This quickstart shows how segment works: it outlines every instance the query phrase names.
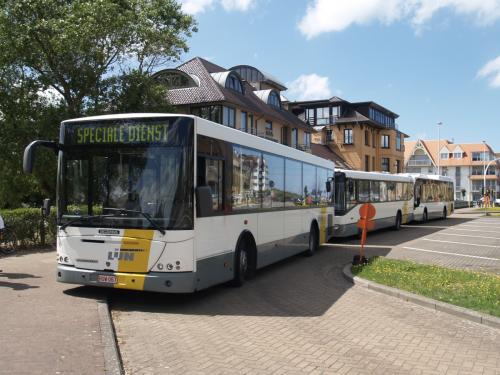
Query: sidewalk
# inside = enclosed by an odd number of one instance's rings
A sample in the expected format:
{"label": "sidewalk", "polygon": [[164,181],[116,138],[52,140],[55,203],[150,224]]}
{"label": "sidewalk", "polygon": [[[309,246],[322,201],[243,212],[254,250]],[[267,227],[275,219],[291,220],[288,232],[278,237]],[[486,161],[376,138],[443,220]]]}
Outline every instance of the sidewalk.
{"label": "sidewalk", "polygon": [[55,251],[50,251],[7,257],[0,257],[0,290],[0,325],[1,329],[0,342],[0,374],[104,374],[104,361],[103,348],[99,323],[96,299],[104,296],[102,290],[86,289],[75,286],[56,283],[55,279],[56,255]]}

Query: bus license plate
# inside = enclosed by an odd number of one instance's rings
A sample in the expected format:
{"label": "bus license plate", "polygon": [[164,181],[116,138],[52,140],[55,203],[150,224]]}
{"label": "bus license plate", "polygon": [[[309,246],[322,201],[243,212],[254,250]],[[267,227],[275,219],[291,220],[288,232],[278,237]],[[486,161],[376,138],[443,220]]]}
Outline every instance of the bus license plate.
{"label": "bus license plate", "polygon": [[112,275],[98,275],[98,282],[100,282],[110,284],[116,284],[116,276]]}

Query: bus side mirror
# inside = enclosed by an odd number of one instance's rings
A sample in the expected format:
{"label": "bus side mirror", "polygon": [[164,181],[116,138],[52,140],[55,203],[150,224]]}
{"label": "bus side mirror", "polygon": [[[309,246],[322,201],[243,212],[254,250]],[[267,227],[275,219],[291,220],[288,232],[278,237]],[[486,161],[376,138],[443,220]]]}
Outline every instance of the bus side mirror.
{"label": "bus side mirror", "polygon": [[211,188],[208,186],[198,186],[196,189],[196,199],[197,217],[203,217],[210,216],[213,211],[213,206]]}
{"label": "bus side mirror", "polygon": [[45,147],[53,149],[55,153],[59,150],[58,146],[55,142],[49,141],[37,140],[32,142],[25,148],[23,158],[23,169],[24,173],[28,174],[32,174],[33,167],[35,160],[35,152],[37,148],[41,147]]}
{"label": "bus side mirror", "polygon": [[42,210],[43,214],[44,217],[48,217],[50,215],[51,205],[51,200],[48,198],[47,198],[43,200]]}
{"label": "bus side mirror", "polygon": [[327,182],[326,180],[326,192],[329,192],[327,193],[331,192],[332,189],[331,182],[329,179]]}

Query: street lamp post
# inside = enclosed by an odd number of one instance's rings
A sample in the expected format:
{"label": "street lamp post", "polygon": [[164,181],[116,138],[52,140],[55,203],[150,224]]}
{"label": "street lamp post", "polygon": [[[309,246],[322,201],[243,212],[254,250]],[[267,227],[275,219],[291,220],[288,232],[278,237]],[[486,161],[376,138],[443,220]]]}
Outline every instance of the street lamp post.
{"label": "street lamp post", "polygon": [[483,205],[486,212],[486,199],[485,201],[486,193],[486,170],[487,172],[486,165],[486,143],[483,139],[482,143],[483,141]]}
{"label": "street lamp post", "polygon": [[440,175],[440,158],[441,160],[440,153],[440,128],[442,124],[442,122],[437,122],[438,136],[438,147],[438,173],[436,174]]}
{"label": "street lamp post", "polygon": [[[500,161],[500,158],[497,158],[492,160],[485,166],[484,173],[483,177],[484,185],[486,184],[486,174],[491,164],[495,162]],[[487,214],[486,210],[486,206],[484,204],[484,208],[485,214]]]}

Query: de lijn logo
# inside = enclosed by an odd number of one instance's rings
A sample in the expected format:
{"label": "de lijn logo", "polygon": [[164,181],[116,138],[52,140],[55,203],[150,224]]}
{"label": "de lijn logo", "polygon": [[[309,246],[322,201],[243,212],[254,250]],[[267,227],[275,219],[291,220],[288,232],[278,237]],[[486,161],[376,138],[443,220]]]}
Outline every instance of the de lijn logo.
{"label": "de lijn logo", "polygon": [[108,251],[108,260],[130,261],[134,261],[134,252],[130,251],[119,251],[121,252],[115,251]]}

